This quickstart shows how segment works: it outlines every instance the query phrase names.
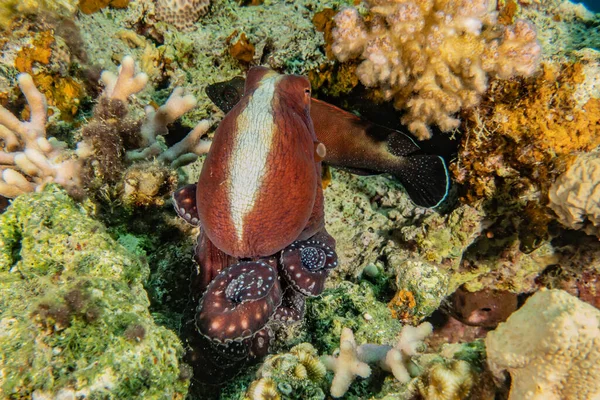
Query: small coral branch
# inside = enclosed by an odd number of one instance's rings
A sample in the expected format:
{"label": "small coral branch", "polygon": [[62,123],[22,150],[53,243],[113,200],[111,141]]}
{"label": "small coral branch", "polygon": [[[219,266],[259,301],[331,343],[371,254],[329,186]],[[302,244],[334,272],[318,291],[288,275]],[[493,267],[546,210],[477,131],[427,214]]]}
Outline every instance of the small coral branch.
{"label": "small coral branch", "polygon": [[404,327],[397,343],[394,347],[385,345],[364,344],[357,347],[352,331],[348,328],[343,329],[340,339],[340,347],[338,356],[324,356],[322,360],[328,370],[334,371],[334,377],[331,388],[331,396],[340,397],[346,393],[351,384],[357,376],[365,378],[370,377],[371,369],[368,364],[376,364],[385,371],[390,371],[399,382],[406,383],[411,380],[410,368],[411,358],[419,354],[418,350],[423,344],[423,340],[432,333],[433,328],[430,323],[425,322],[416,327],[408,326]]}
{"label": "small coral branch", "polygon": [[443,0],[422,2],[407,0],[366,0],[371,16],[367,21],[353,8],[344,8],[335,17],[336,27],[333,31],[332,53],[341,61],[356,59],[362,60],[356,70],[357,76],[365,86],[379,89],[385,100],[394,100],[395,108],[407,111],[401,121],[420,139],[431,138],[430,125],[437,124],[444,132],[457,128],[460,122],[455,116],[458,111],[475,105],[488,86],[487,79],[491,76],[503,79],[519,75],[528,76],[535,71],[539,63],[541,52],[534,27],[527,21],[519,20],[512,26],[505,26],[497,23],[497,14],[489,11],[489,2],[485,0],[465,0],[453,1]]}
{"label": "small coral branch", "polygon": [[146,107],[146,119],[141,127],[142,143],[142,149],[128,151],[126,156],[129,161],[134,161],[156,157],[158,161],[170,165],[174,168],[193,162],[198,155],[206,153],[210,147],[210,142],[199,139],[209,130],[212,124],[211,120],[203,120],[182,140],[168,149],[160,137],[168,134],[167,125],[173,122],[197,105],[196,99],[191,95],[183,95],[183,88],[177,87],[163,105],[156,110],[150,106]]}
{"label": "small coral branch", "polygon": [[30,75],[21,73],[18,77],[19,87],[25,96],[30,110],[30,121],[21,121],[9,111],[0,106],[0,139],[4,145],[0,154],[0,195],[9,198],[13,198],[23,193],[41,189],[44,185],[50,182],[55,182],[60,184],[72,194],[79,194],[81,187],[81,181],[79,176],[81,161],[67,149],[67,144],[52,137],[46,138],[47,107],[45,96],[36,88]]}

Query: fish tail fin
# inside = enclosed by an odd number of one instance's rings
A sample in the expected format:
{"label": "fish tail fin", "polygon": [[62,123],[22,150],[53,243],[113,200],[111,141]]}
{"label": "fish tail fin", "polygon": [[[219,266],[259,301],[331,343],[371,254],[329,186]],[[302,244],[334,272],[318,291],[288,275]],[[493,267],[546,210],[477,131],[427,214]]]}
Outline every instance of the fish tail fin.
{"label": "fish tail fin", "polygon": [[405,156],[392,173],[400,182],[404,187],[413,202],[419,206],[429,208],[434,208],[438,206],[447,198],[450,187],[450,178],[447,166],[445,160],[441,157],[436,155],[420,154]]}

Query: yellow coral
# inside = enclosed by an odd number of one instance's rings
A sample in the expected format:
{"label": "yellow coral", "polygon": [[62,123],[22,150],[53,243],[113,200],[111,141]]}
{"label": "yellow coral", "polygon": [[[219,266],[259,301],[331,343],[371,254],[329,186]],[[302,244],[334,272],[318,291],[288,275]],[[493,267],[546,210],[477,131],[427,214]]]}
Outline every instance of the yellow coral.
{"label": "yellow coral", "polygon": [[416,306],[416,302],[413,293],[404,289],[400,289],[402,290],[397,291],[395,295],[392,300],[388,303],[388,307],[394,319],[399,319],[403,321],[409,320],[411,316],[410,310]]}
{"label": "yellow coral", "polygon": [[251,383],[245,395],[244,400],[281,400],[281,395],[277,388],[276,382],[271,378],[267,377],[263,377]]}
{"label": "yellow coral", "polygon": [[564,172],[573,159],[573,154],[582,151],[589,151],[600,145],[600,99],[591,97],[580,109],[574,94],[578,85],[584,78],[580,62],[556,67],[544,65],[542,74],[538,77],[521,80],[494,82],[481,105],[466,114],[465,133],[459,151],[459,160],[450,167],[456,179],[465,189],[463,200],[472,203],[481,199],[490,199],[496,196],[531,198],[531,193],[539,193],[535,196],[541,203],[545,202],[549,186],[560,173]]}
{"label": "yellow coral", "polygon": [[62,15],[72,15],[76,10],[79,0],[3,0],[0,7],[0,28],[5,29],[15,17],[29,14],[34,14],[46,12],[56,13]]}
{"label": "yellow coral", "polygon": [[426,400],[460,400],[468,398],[474,382],[473,373],[470,366],[466,361],[460,360],[453,360],[446,363],[436,363],[432,366],[421,376],[417,382],[417,386],[420,394]]}
{"label": "yellow coral", "polygon": [[[78,110],[80,98],[84,96],[84,90],[81,84],[71,77],[47,72],[43,69],[33,74],[33,68],[36,64],[47,65],[51,63],[54,54],[53,47],[55,44],[55,38],[53,32],[49,30],[39,32],[34,34],[30,45],[22,47],[15,59],[15,68],[20,72],[31,73],[35,84],[38,88],[46,97],[48,104],[55,107],[61,111],[61,117],[65,120],[71,120]],[[23,116],[23,119],[29,117],[27,111]]]}

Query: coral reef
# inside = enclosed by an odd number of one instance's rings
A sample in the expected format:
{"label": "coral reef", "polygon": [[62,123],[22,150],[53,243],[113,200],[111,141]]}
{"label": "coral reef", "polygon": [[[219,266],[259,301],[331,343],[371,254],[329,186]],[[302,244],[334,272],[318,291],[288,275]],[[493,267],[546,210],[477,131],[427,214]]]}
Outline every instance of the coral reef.
{"label": "coral reef", "polygon": [[399,382],[406,383],[411,379],[410,369],[411,357],[416,356],[419,348],[423,346],[423,340],[432,333],[432,325],[428,323],[423,323],[417,327],[405,326],[402,330],[395,346],[364,344],[357,347],[352,330],[348,328],[343,329],[340,338],[340,346],[338,356],[324,356],[323,361],[327,369],[335,372],[331,388],[331,394],[335,397],[341,397],[346,393],[356,376],[366,378],[370,376],[371,370],[368,363],[376,363],[385,371],[390,371]]}
{"label": "coral reef", "polygon": [[496,329],[488,334],[485,341],[487,352],[488,365],[497,378],[503,380],[505,370],[511,374],[511,387],[509,399],[559,398],[582,399],[590,399],[600,396],[599,379],[600,375],[599,360],[600,312],[595,308],[560,290],[542,290],[530,297],[524,305]]}
{"label": "coral reef", "polygon": [[393,319],[390,312],[385,303],[379,301],[375,295],[372,285],[366,282],[359,284],[343,281],[338,284],[332,289],[326,289],[318,299],[307,302],[306,323],[308,337],[299,340],[308,341],[321,350],[330,353],[339,346],[338,342],[343,326],[351,329],[359,342],[391,344],[399,333],[402,326],[398,320]]}
{"label": "coral reef", "polygon": [[115,242],[100,224],[95,221],[62,190],[55,185],[48,185],[43,192],[20,195],[0,217],[0,377],[0,397],[55,398],[88,397],[143,398],[170,398],[183,399],[187,391],[188,380],[180,377],[182,346],[174,333],[156,324],[148,311],[149,303],[143,285],[148,276],[148,264]]}
{"label": "coral reef", "polygon": [[488,11],[491,3],[485,0],[453,2],[449,1],[417,2],[409,1],[392,2],[367,1],[370,18],[366,21],[355,8],[343,8],[335,17],[336,27],[333,31],[332,51],[341,62],[359,57],[362,61],[355,72],[365,87],[378,87],[384,100],[394,99],[396,109],[407,109],[402,121],[420,140],[432,137],[429,125],[436,124],[445,132],[459,127],[460,120],[453,115],[459,111],[476,105],[488,86],[488,75],[504,79],[516,76],[529,76],[534,72],[539,62],[541,51],[533,25],[525,20],[516,20],[514,25],[506,26],[497,23],[496,13]]}
{"label": "coral reef", "polygon": [[570,229],[582,229],[588,234],[600,237],[600,195],[600,151],[579,155],[568,170],[558,177],[549,190],[549,206],[558,216],[558,221]]}
{"label": "coral reef", "polygon": [[207,13],[210,5],[210,0],[156,0],[156,19],[169,23],[181,30],[191,30],[198,19]]}
{"label": "coral reef", "polygon": [[[128,98],[144,88],[148,79],[144,73],[136,74],[132,57],[125,57],[118,76],[105,70],[101,78],[106,87],[95,108],[93,118],[82,130],[82,140],[77,144],[77,151],[69,151],[66,143],[52,137],[46,138],[47,110],[45,97],[35,86],[29,74],[19,74],[19,84],[26,97],[30,110],[30,121],[22,122],[6,109],[0,106],[0,138],[4,143],[0,157],[0,195],[13,198],[20,194],[40,189],[49,182],[59,183],[75,196],[82,196],[84,188],[96,190],[107,184],[112,187],[125,174],[128,184],[125,190],[125,203],[141,205],[160,202],[160,200],[151,200],[149,196],[163,196],[173,189],[174,179],[166,168],[173,169],[195,160],[198,154],[204,154],[210,146],[209,142],[200,139],[210,127],[211,121],[201,121],[185,138],[170,146],[165,145],[163,137],[168,132],[167,125],[192,108],[196,104],[192,96],[182,96],[182,89],[176,88],[165,104],[155,111],[152,107],[146,110],[146,119],[142,124],[126,118]],[[136,167],[124,173],[125,167],[135,162],[153,159],[163,166],[163,171],[153,173],[167,180],[146,181],[144,187],[131,183],[140,181],[145,173]],[[145,191],[136,198],[135,189]]]}
{"label": "coral reef", "polygon": [[205,95],[205,89],[209,84],[229,80],[244,73],[249,64],[245,61],[241,62],[230,55],[226,40],[245,34],[248,42],[255,47],[250,65],[266,65],[281,72],[304,74],[318,66],[333,62],[327,59],[321,47],[324,43],[323,35],[315,30],[311,20],[314,14],[325,7],[333,8],[346,3],[346,0],[300,0],[292,2],[272,2],[250,7],[240,7],[238,0],[213,0],[210,13],[204,16],[193,31],[180,32],[166,24],[154,23],[156,11],[154,2],[137,0],[131,2],[126,10],[111,10],[110,17],[102,12],[80,16],[78,23],[82,31],[86,51],[89,55],[89,62],[104,69],[111,69],[128,53],[140,62],[141,70],[148,74],[152,86],[139,98],[147,103],[162,96],[166,86],[170,91],[178,86],[186,87],[199,102],[197,107],[183,117],[182,125],[193,126],[202,119],[213,117],[216,108]]}

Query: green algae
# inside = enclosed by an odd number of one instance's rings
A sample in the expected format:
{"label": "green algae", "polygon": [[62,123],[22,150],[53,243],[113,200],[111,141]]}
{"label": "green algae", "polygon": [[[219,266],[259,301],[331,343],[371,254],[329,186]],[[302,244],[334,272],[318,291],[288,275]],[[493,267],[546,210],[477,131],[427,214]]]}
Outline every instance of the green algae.
{"label": "green algae", "polygon": [[354,333],[357,343],[393,344],[403,325],[397,320],[393,319],[387,305],[376,298],[371,284],[367,282],[356,284],[344,281],[332,289],[325,290],[319,298],[307,301],[307,310],[305,320],[306,328],[310,337],[308,341],[316,347],[321,353],[332,354],[335,349],[339,347],[339,338],[344,327],[350,328]]}
{"label": "green algae", "polygon": [[179,378],[182,347],[175,333],[155,324],[148,311],[149,301],[142,284],[149,275],[148,264],[112,239],[101,224],[94,220],[63,191],[56,186],[50,185],[41,193],[28,194],[18,197],[0,218],[0,386],[2,397],[54,396],[60,394],[106,398],[184,398],[188,382]]}

